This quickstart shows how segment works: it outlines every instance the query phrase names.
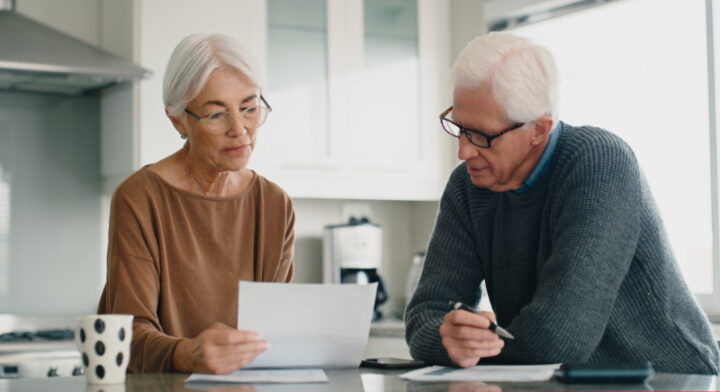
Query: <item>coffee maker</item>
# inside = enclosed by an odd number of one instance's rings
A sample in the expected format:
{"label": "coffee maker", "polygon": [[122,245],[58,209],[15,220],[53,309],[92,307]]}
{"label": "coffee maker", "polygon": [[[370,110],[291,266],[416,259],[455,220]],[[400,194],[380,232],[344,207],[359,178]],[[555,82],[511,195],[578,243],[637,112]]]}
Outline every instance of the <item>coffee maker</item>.
{"label": "coffee maker", "polygon": [[382,254],[382,230],[380,226],[372,223],[365,217],[358,219],[352,216],[346,224],[331,225],[324,227],[323,250],[323,283],[345,283],[368,284],[377,282],[378,286],[374,308],[373,320],[377,320],[383,317],[378,307],[386,302],[388,297],[384,282],[380,274]]}

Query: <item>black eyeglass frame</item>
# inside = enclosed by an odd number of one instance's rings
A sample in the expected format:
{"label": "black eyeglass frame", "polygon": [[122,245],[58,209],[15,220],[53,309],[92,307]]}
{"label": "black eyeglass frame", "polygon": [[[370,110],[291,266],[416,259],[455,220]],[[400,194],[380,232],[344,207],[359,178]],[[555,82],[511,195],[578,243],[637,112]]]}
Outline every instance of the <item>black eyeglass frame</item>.
{"label": "black eyeglass frame", "polygon": [[[509,132],[522,127],[527,123],[516,123],[494,135],[490,135],[480,130],[464,127],[456,122],[445,117],[452,111],[453,107],[452,105],[440,115],[440,120],[443,130],[450,135],[459,139],[464,133],[468,141],[474,145],[481,148],[491,148],[491,141]],[[445,122],[450,123],[459,128],[459,133],[457,136],[446,127]],[[482,136],[486,139],[487,145],[482,145],[472,139],[474,135]]]}
{"label": "black eyeglass frame", "polygon": [[[206,118],[210,116],[205,117],[201,117],[190,111],[189,109],[185,108],[185,112],[190,115],[197,120],[202,120]],[[260,98],[260,99],[265,106],[269,109],[268,113],[272,112],[272,108],[270,105],[263,96],[261,93]]]}

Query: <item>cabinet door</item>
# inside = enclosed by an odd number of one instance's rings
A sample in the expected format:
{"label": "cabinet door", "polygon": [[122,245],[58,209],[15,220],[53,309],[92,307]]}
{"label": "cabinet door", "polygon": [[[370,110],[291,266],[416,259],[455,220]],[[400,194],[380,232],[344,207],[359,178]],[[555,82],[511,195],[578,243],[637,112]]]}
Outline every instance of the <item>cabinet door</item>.
{"label": "cabinet door", "polygon": [[326,0],[267,0],[267,29],[268,43],[266,50],[268,81],[264,95],[274,109],[260,130],[254,156],[250,165],[258,171],[296,169],[300,167],[328,167],[331,160],[331,136],[328,132],[328,101],[327,10]]}
{"label": "cabinet door", "polygon": [[360,119],[346,136],[345,145],[350,163],[355,167],[408,170],[416,166],[420,161],[419,141],[421,134],[419,127],[420,79],[419,75],[420,61],[419,55],[418,0],[363,0],[363,53],[362,76],[356,96],[358,100],[353,106],[359,109]]}
{"label": "cabinet door", "polygon": [[267,0],[269,86],[267,93],[274,110],[263,129],[252,165],[262,173],[280,184],[294,197],[347,198],[424,200],[438,198],[452,162],[448,155],[450,141],[441,137],[436,115],[449,100],[449,89],[444,82],[449,67],[447,19],[447,4],[427,0],[308,0],[301,7],[291,0]]}

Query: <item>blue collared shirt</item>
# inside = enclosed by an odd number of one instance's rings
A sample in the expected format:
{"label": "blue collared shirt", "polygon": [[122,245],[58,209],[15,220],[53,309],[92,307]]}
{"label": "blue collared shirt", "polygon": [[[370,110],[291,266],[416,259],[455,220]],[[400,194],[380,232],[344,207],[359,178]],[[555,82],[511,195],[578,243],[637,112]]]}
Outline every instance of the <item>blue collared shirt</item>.
{"label": "blue collared shirt", "polygon": [[542,177],[549,165],[562,131],[562,123],[558,122],[557,126],[551,133],[547,144],[542,155],[535,168],[527,179],[519,189],[511,191],[517,194],[523,194],[529,191]]}

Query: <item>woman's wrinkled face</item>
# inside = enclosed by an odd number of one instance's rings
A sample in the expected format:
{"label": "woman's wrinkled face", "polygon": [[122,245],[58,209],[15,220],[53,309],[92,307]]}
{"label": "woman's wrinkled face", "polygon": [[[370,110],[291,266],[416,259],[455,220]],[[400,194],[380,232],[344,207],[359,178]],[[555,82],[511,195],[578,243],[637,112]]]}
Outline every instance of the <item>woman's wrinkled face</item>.
{"label": "woman's wrinkled face", "polygon": [[206,85],[197,97],[187,104],[187,110],[201,118],[221,115],[224,111],[232,115],[232,123],[226,131],[213,129],[203,122],[186,113],[178,131],[187,135],[189,147],[189,154],[207,165],[207,169],[218,172],[227,171],[237,171],[246,167],[254,148],[256,137],[256,129],[250,128],[243,124],[243,117],[240,113],[249,107],[256,106],[260,98],[259,88],[245,75],[236,69],[229,67],[215,69],[209,78]]}

